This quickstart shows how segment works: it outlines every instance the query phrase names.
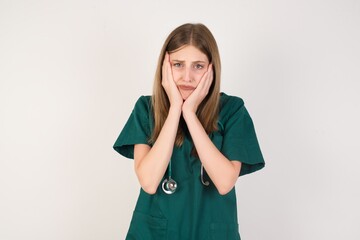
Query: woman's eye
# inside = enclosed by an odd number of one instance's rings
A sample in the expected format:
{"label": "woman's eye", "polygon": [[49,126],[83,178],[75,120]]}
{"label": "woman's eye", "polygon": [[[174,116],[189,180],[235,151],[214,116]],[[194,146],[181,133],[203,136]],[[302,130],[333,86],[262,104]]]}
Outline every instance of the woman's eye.
{"label": "woman's eye", "polygon": [[174,63],[173,66],[176,67],[181,67],[181,64],[179,63]]}
{"label": "woman's eye", "polygon": [[200,64],[196,64],[194,67],[197,69],[203,69],[204,67],[204,66]]}

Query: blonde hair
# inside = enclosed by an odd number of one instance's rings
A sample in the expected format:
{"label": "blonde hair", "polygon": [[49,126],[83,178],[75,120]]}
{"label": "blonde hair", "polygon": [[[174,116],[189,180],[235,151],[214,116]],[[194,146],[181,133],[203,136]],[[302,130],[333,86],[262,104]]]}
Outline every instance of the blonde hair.
{"label": "blonde hair", "polygon": [[[150,143],[154,143],[159,135],[169,112],[170,104],[168,97],[162,85],[162,68],[163,62],[166,52],[174,52],[185,46],[194,46],[207,56],[209,63],[213,64],[214,78],[208,94],[199,106],[197,110],[197,115],[203,127],[208,134],[217,130],[217,124],[219,108],[220,88],[220,84],[221,66],[220,57],[216,41],[209,29],[204,24],[194,24],[188,23],[178,27],[172,31],[165,41],[159,56],[154,82],[152,101],[152,108],[154,119],[154,128],[150,139]],[[175,141],[175,146],[181,146],[184,140],[184,120],[181,119]]]}

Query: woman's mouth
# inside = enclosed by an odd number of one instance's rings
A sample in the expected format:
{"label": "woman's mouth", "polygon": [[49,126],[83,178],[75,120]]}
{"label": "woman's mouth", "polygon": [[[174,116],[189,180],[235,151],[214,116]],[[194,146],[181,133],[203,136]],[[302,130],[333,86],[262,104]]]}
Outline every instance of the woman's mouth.
{"label": "woman's mouth", "polygon": [[182,90],[189,91],[190,90],[194,90],[195,88],[196,87],[185,85],[179,85],[178,88]]}

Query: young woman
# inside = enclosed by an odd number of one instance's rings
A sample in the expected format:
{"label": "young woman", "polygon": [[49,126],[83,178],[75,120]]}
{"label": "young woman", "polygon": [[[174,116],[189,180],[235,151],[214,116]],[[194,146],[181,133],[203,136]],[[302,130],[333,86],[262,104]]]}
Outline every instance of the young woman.
{"label": "young woman", "polygon": [[241,98],[220,93],[220,79],[221,69],[220,58],[216,41],[207,27],[201,24],[185,24],[175,29],[166,39],[159,57],[152,96],[141,96],[136,103],[132,113],[114,145],[114,149],[125,157],[134,159],[135,171],[141,186],[140,193],[126,239],[159,240],[163,239],[180,240],[200,240],[204,239],[231,240],[239,239],[235,188],[235,184],[239,176],[254,172],[264,167],[264,161],[259,146],[251,117],[247,111]]}

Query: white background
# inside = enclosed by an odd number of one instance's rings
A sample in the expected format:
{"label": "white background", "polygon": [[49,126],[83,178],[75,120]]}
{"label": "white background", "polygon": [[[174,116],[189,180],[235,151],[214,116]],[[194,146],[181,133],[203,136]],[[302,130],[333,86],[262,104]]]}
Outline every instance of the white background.
{"label": "white background", "polygon": [[188,22],[202,22],[210,28],[218,42],[223,64],[222,91],[242,97],[253,119],[267,165],[263,171],[240,178],[237,184],[238,208],[241,235],[243,240],[311,240],[360,239],[360,176],[359,172],[360,98],[360,2],[347,0],[312,0],[164,1],[77,0],[55,1],[0,0],[0,240],[103,240],[124,239],[139,190],[131,160],[123,158],[113,150],[112,146],[139,96],[151,94],[157,58],[166,36],[178,25]]}

